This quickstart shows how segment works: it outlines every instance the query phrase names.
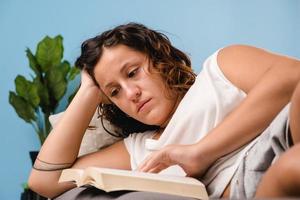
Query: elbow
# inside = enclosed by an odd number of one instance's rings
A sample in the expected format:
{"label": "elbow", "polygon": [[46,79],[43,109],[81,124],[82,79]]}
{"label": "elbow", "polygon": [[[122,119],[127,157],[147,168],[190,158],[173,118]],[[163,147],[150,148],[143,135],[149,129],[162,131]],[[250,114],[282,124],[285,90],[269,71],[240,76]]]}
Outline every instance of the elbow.
{"label": "elbow", "polygon": [[[286,69],[285,67],[287,73],[285,73],[289,76],[287,78],[291,80],[292,81],[294,82],[292,83],[298,83],[300,80],[300,61],[295,59],[291,59],[287,65]],[[280,64],[282,63],[277,63]]]}
{"label": "elbow", "polygon": [[291,70],[290,68],[292,78],[294,78],[296,82],[299,82],[300,80],[300,60],[293,60],[292,64],[291,65]]}
{"label": "elbow", "polygon": [[276,79],[276,91],[280,91],[286,96],[288,101],[290,101],[291,95],[292,97],[293,92],[300,81],[300,61],[291,59],[289,60],[281,60],[281,62],[277,62],[275,66],[274,64],[272,68],[269,72],[273,74],[275,81]]}
{"label": "elbow", "polygon": [[[289,86],[291,87],[285,87],[285,91],[289,92],[291,98],[291,96],[299,83],[300,83],[300,61],[296,60],[293,60],[293,61],[288,69],[289,70],[289,74],[286,78],[288,81],[289,79]],[[290,88],[290,90],[286,89],[289,88]]]}
{"label": "elbow", "polygon": [[41,195],[39,191],[39,187],[40,185],[38,181],[36,180],[38,180],[37,177],[36,178],[34,174],[32,171],[27,182],[29,189]]}
{"label": "elbow", "polygon": [[50,191],[49,190],[45,184],[44,181],[39,181],[42,179],[36,176],[31,173],[31,174],[28,180],[28,186],[31,190],[40,195],[44,197],[50,198],[50,199],[55,197],[56,195],[54,194]]}
{"label": "elbow", "polygon": [[65,191],[73,187],[67,187],[58,184],[58,179],[54,180],[53,177],[49,176],[47,178],[47,174],[44,173],[46,172],[35,171],[37,170],[32,170],[28,180],[28,186],[31,190],[44,197],[50,198],[51,199],[56,197]]}

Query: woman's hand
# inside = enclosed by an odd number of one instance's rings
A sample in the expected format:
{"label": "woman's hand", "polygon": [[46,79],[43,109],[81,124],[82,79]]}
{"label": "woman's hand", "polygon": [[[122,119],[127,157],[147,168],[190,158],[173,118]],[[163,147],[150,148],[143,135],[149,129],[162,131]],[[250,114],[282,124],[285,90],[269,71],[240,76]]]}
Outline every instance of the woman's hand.
{"label": "woman's hand", "polygon": [[82,70],[81,73],[81,84],[80,88],[81,90],[90,91],[95,94],[96,97],[99,98],[99,104],[100,102],[105,103],[110,103],[109,99],[107,97],[95,83],[91,76],[90,76],[86,70]]}
{"label": "woman's hand", "polygon": [[179,165],[186,172],[187,176],[200,177],[203,175],[211,163],[210,164],[206,158],[202,155],[196,145],[168,145],[160,150],[149,155],[141,165],[139,166],[138,171],[144,172],[157,173],[166,168],[173,165]]}
{"label": "woman's hand", "polygon": [[88,73],[86,70],[82,70],[81,73],[81,86],[87,88],[92,88],[97,87],[95,88],[99,89],[97,85],[95,83],[92,78]]}

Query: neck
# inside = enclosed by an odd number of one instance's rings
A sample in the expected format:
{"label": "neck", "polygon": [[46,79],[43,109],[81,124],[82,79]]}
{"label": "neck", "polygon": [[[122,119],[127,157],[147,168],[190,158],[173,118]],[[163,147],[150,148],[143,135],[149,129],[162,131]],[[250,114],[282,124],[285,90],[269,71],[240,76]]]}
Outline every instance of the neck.
{"label": "neck", "polygon": [[163,123],[162,124],[160,127],[164,129],[165,129],[165,128],[168,124],[176,110],[179,104],[182,99],[182,97],[178,95],[176,100],[176,104],[175,102],[173,109],[172,107],[172,110],[167,118],[167,120]]}
{"label": "neck", "polygon": [[164,128],[159,128],[154,134],[152,138],[153,139],[158,140],[159,139],[161,135],[164,130]]}

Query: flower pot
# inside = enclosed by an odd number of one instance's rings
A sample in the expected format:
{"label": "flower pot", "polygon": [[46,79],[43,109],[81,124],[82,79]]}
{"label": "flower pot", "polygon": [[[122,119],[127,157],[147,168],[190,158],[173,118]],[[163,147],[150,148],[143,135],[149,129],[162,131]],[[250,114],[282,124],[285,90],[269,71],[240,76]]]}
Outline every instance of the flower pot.
{"label": "flower pot", "polygon": [[29,189],[25,189],[21,195],[21,200],[46,200],[48,199],[44,197],[37,194],[31,190]]}
{"label": "flower pot", "polygon": [[40,151],[31,151],[29,152],[32,164],[33,166],[36,159],[39,152]]}

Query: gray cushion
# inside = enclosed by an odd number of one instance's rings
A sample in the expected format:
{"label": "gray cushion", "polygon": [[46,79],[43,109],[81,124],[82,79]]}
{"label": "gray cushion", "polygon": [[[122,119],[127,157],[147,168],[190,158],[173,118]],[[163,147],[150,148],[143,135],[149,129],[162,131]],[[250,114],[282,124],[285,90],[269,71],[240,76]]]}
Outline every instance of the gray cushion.
{"label": "gray cushion", "polygon": [[135,200],[139,199],[144,200],[196,200],[193,198],[186,198],[178,196],[172,195],[160,194],[162,193],[142,192],[124,191],[110,192],[108,193],[93,187],[88,187],[86,188],[82,187],[80,188],[75,188],[64,193],[56,198],[54,199],[57,200],[69,200],[73,199],[80,200],[113,200],[111,199],[118,200]]}

